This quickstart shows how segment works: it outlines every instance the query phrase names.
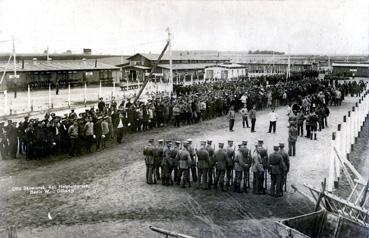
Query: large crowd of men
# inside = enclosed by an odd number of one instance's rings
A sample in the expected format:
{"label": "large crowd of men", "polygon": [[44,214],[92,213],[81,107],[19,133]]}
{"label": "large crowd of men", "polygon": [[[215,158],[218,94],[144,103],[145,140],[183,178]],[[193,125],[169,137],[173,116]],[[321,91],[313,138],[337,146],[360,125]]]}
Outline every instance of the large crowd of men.
{"label": "large crowd of men", "polygon": [[[228,139],[228,144],[225,148],[223,143],[219,143],[217,150],[212,143],[212,140],[202,141],[199,149],[195,149],[191,138],[184,141],[175,141],[173,146],[172,141],[158,140],[157,145],[154,141],[154,139],[150,139],[142,152],[145,158],[146,170],[146,182],[149,184],[158,184],[160,179],[162,185],[179,185],[183,188],[187,187],[191,187],[191,182],[195,183],[197,188],[208,189],[232,190],[239,193],[246,192],[251,189],[250,182],[252,173],[252,192],[255,194],[267,194],[268,185],[271,188],[269,194],[276,197],[283,196],[283,186],[286,190],[287,177],[290,166],[289,154],[284,150],[284,143],[274,146],[274,151],[269,154],[263,144],[263,140],[259,139],[254,149],[248,148],[248,141],[242,141],[236,149],[233,141]],[[268,180],[269,174],[271,183],[269,185]]]}
{"label": "large crowd of men", "polygon": [[[68,154],[72,157],[85,153],[102,150],[110,143],[114,142],[121,143],[124,135],[139,132],[170,125],[177,127],[211,119],[228,114],[231,108],[242,113],[243,107],[247,111],[243,116],[243,123],[248,124],[248,116],[251,121],[251,129],[254,130],[256,119],[256,110],[288,104],[294,102],[302,107],[304,114],[308,112],[307,108],[316,107],[316,114],[322,101],[324,105],[339,105],[346,94],[358,95],[364,83],[341,83],[333,82],[333,86],[328,80],[318,80],[314,78],[304,78],[286,81],[281,75],[229,82],[222,81],[190,85],[177,88],[176,93],[169,96],[162,94],[157,94],[145,101],[132,102],[129,98],[118,103],[114,97],[108,101],[100,100],[97,106],[78,114],[73,110],[68,114],[62,116],[47,112],[43,119],[25,117],[23,121],[17,122],[10,120],[6,123],[0,121],[0,152],[2,159],[24,157],[29,160],[43,158],[61,154]],[[314,135],[315,126],[309,126],[308,136]]]}
{"label": "large crowd of men", "polygon": [[[322,87],[321,82],[313,86],[317,89],[309,94],[298,92],[292,105],[290,97],[286,97],[288,122],[288,148],[286,152],[284,143],[273,146],[273,152],[269,153],[264,146],[264,141],[260,138],[254,149],[248,148],[248,142],[245,140],[238,144],[236,149],[233,140],[228,140],[228,145],[224,149],[224,143],[219,143],[217,150],[211,140],[201,141],[199,149],[195,148],[190,138],[184,141],[159,140],[156,144],[153,138],[149,140],[143,151],[146,167],[146,183],[151,184],[158,184],[160,179],[162,186],[179,185],[183,188],[191,187],[191,182],[195,183],[197,188],[208,189],[232,190],[237,193],[246,192],[250,189],[250,181],[252,176],[252,193],[257,194],[268,194],[274,197],[282,196],[287,187],[287,179],[290,168],[289,156],[296,156],[296,142],[299,136],[304,137],[304,122],[306,130],[306,138],[317,140],[317,132],[328,126],[327,121],[330,112],[328,106],[339,106],[346,95],[352,92],[348,84],[337,84],[333,87]],[[251,120],[251,132],[255,132],[256,112],[256,107],[254,103],[249,111],[247,103],[248,94],[237,97],[243,105],[240,110],[242,118],[242,125],[249,127],[248,116]],[[271,107],[269,133],[275,132],[277,115],[274,111],[274,107],[281,98],[268,100],[266,107]],[[235,109],[239,105],[235,102],[228,107],[229,130],[233,131],[235,120]],[[361,81],[358,88],[351,96],[359,96],[367,86]]]}

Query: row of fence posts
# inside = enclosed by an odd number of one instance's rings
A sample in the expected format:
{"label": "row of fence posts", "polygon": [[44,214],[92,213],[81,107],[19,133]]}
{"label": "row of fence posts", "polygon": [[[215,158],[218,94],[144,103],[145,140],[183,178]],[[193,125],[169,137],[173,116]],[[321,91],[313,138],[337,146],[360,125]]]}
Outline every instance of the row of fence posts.
{"label": "row of fence posts", "polygon": [[327,189],[331,192],[339,186],[339,181],[341,176],[342,164],[342,160],[347,161],[349,160],[349,156],[352,151],[357,140],[360,136],[361,131],[369,112],[369,90],[366,90],[361,96],[358,102],[356,102],[352,109],[348,111],[346,115],[343,116],[342,122],[338,124],[336,131],[332,133],[331,148],[329,156],[330,156],[330,163],[329,170],[328,185]]}
{"label": "row of fence posts", "polygon": [[[9,104],[9,97],[7,89],[3,92],[4,98],[3,115],[5,116],[10,114],[11,116],[14,112],[14,111],[11,104],[10,106]],[[28,85],[27,92],[27,112],[32,112],[34,107],[33,102],[31,99],[31,90],[30,85]],[[52,101],[52,97],[51,84],[49,84],[48,91],[48,109],[53,109],[54,105]],[[69,83],[68,85],[68,108],[72,107],[71,106],[71,87]],[[84,103],[86,107],[87,101],[87,85],[85,82],[84,87]],[[117,83],[113,82],[113,90],[111,96],[116,96],[116,84]],[[98,96],[99,98],[102,97],[102,85],[100,80],[100,82]]]}

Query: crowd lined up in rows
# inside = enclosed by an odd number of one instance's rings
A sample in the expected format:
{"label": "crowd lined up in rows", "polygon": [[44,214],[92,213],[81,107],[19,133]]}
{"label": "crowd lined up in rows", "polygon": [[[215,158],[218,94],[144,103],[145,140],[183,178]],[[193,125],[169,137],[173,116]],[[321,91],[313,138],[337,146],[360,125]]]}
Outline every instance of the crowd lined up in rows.
{"label": "crowd lined up in rows", "polygon": [[0,123],[0,150],[2,158],[15,158],[21,155],[25,155],[26,159],[37,159],[67,152],[71,157],[85,153],[89,153],[94,150],[98,151],[105,148],[108,141],[122,142],[123,135],[149,130],[155,128],[171,125],[178,127],[226,115],[232,106],[237,113],[245,104],[247,109],[255,108],[256,110],[283,105],[293,102],[305,108],[321,104],[330,105],[338,105],[348,93],[359,94],[360,90],[356,92],[356,87],[363,88],[363,83],[347,83],[330,85],[329,81],[308,78],[287,81],[282,77],[273,76],[234,82],[214,82],[181,87],[176,89],[175,93],[166,97],[158,95],[144,102],[138,101],[134,103],[129,99],[123,101],[118,104],[113,97],[108,103],[102,99],[98,102],[97,106],[78,114],[73,110],[68,114],[59,116],[54,113],[48,113],[41,119],[25,117],[23,121],[17,123],[10,120]]}
{"label": "crowd lined up in rows", "polygon": [[[269,194],[276,197],[283,196],[283,186],[286,190],[287,181],[287,177],[290,167],[290,162],[288,153],[284,149],[284,142],[274,147],[274,151],[269,154],[263,143],[263,139],[259,139],[254,149],[248,149],[248,141],[241,141],[236,150],[233,140],[228,140],[228,144],[225,148],[223,143],[218,143],[218,150],[212,144],[212,140],[202,141],[199,149],[195,149],[191,139],[182,142],[177,140],[174,145],[171,141],[158,140],[157,145],[151,138],[143,151],[146,167],[146,182],[149,184],[157,184],[160,179],[163,185],[181,185],[181,187],[191,187],[191,182],[195,183],[197,188],[208,189],[214,188],[225,191],[231,189],[235,192],[248,192],[250,186],[251,172],[252,176],[252,192],[255,194],[266,194],[269,185],[270,189]],[[270,174],[270,185],[268,182],[268,174]]]}

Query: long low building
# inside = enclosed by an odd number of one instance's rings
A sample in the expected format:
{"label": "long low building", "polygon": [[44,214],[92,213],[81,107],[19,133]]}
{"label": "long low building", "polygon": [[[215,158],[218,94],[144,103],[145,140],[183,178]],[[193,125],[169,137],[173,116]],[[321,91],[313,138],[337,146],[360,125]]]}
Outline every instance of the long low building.
{"label": "long low building", "polygon": [[214,80],[212,79],[219,80],[233,80],[241,78],[247,77],[247,68],[244,66],[239,64],[229,63],[222,63],[224,64],[219,64],[207,66],[205,68],[205,79],[208,80]]}
{"label": "long low building", "polygon": [[16,75],[14,78],[14,66],[12,62],[8,64],[5,62],[0,63],[0,71],[1,77],[5,74],[2,84],[1,83],[2,90],[9,89],[7,90],[20,89],[24,89],[29,85],[34,88],[45,88],[49,86],[50,83],[53,88],[57,84],[62,87],[67,85],[70,83],[72,86],[77,85],[81,85],[85,82],[88,84],[98,84],[101,80],[103,84],[110,84],[114,81],[118,83],[120,78],[120,68],[118,67],[102,63],[97,60],[88,60],[84,59],[80,60],[47,60],[42,61],[35,59],[31,60],[24,60],[16,63]]}
{"label": "long low building", "polygon": [[332,74],[336,76],[353,77],[369,77],[369,62],[364,63],[348,62],[335,62],[331,64],[333,69]]}

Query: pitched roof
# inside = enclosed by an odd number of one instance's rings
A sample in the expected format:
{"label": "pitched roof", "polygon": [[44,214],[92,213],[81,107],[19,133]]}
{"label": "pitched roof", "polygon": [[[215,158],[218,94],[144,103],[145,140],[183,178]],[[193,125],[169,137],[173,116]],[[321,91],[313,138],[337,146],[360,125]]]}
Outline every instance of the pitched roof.
{"label": "pitched roof", "polygon": [[[98,58],[97,61],[105,64],[114,66],[118,66],[126,64],[130,63],[129,62],[127,59],[128,56],[111,56],[113,57],[108,57]],[[95,59],[87,59],[87,61],[95,62]]]}
{"label": "pitched roof", "polygon": [[[95,65],[95,60],[91,61],[87,60],[60,60],[42,61],[38,60],[35,62],[31,61],[24,61],[24,67],[22,70],[22,63],[20,62],[16,64],[17,71],[25,72],[34,71],[53,71],[76,70],[119,70],[119,67],[117,67],[99,62],[99,59],[96,63],[96,68]],[[0,62],[0,72],[6,71],[5,70],[7,62]],[[13,64],[11,63],[7,66],[7,71],[13,71]]]}
{"label": "pitched roof", "polygon": [[333,65],[331,66],[336,67],[362,67],[367,68],[369,67],[369,63],[349,63],[351,62],[341,63],[335,62],[331,64]]}
{"label": "pitched roof", "polygon": [[[201,61],[210,60],[231,60],[227,57],[215,55],[206,55],[191,53],[185,54],[187,53],[180,53],[176,52],[175,54],[173,51],[172,56],[172,60],[197,60]],[[152,54],[138,53],[136,54],[131,56],[126,59],[129,60],[133,57],[137,55],[140,55],[146,58],[151,61],[157,61],[160,55],[161,54]],[[169,54],[164,54],[161,60],[168,60],[170,59]]]}
{"label": "pitched roof", "polygon": [[[172,69],[175,70],[182,70],[199,69],[203,69],[208,66],[213,65],[211,64],[197,63],[199,64],[172,64]],[[170,65],[168,64],[159,64],[158,67],[168,69],[170,69]]]}
{"label": "pitched roof", "polygon": [[233,63],[231,64],[214,64],[207,66],[207,68],[212,67],[218,67],[231,69],[233,68],[237,69],[242,68],[246,68],[246,66],[244,65]]}

